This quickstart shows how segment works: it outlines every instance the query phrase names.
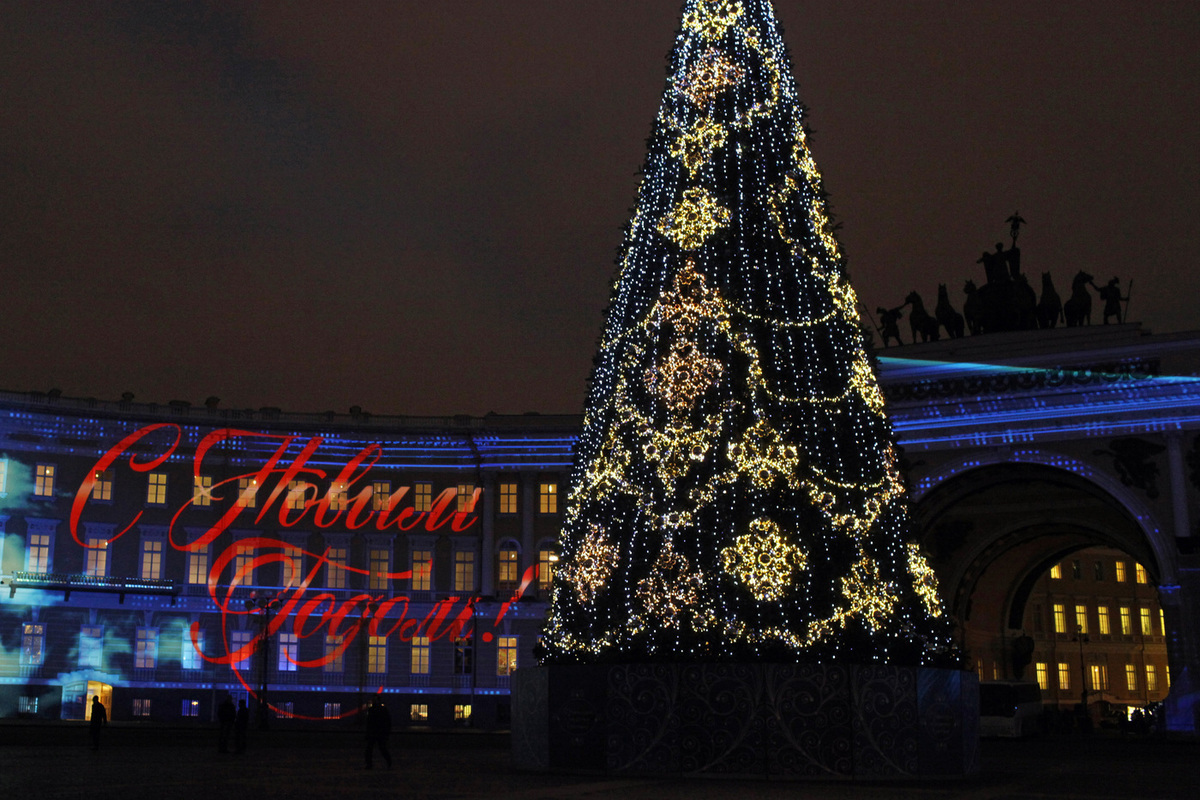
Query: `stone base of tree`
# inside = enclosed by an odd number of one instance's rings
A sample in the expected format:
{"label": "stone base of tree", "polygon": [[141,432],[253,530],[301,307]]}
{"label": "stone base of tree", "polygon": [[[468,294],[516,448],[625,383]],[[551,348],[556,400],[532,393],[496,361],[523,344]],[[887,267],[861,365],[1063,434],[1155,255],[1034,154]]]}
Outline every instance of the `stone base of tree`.
{"label": "stone base of tree", "polygon": [[512,744],[514,764],[521,769],[630,775],[714,775],[790,779],[876,780],[960,778],[978,770],[978,681],[975,673],[944,669],[871,666],[781,664],[656,664],[560,665],[517,670],[512,679]]}

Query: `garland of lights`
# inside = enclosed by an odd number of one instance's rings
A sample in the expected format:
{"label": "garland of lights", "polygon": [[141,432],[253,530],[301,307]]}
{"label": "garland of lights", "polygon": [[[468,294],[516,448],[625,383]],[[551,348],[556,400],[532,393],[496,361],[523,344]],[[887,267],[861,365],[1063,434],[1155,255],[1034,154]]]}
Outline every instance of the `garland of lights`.
{"label": "garland of lights", "polygon": [[906,542],[906,500],[878,381],[862,338],[856,296],[848,280],[770,0],[689,0],[622,258],[593,376],[561,540],[561,553],[544,640],[549,659],[581,662],[604,656],[702,658],[783,652],[888,661],[894,656],[922,662],[949,648],[935,576],[916,547]]}

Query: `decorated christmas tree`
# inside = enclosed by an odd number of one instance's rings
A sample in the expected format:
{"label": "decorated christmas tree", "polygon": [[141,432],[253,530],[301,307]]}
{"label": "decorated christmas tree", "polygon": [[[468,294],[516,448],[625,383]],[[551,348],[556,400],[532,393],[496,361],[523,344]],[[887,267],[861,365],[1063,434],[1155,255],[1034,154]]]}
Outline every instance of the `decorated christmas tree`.
{"label": "decorated christmas tree", "polygon": [[916,664],[943,660],[951,646],[933,572],[909,537],[906,499],[889,422],[807,135],[789,61],[770,0],[687,0],[633,218],[629,224],[589,393],[561,541],[561,555],[543,644],[547,662],[678,660],[852,661]]}

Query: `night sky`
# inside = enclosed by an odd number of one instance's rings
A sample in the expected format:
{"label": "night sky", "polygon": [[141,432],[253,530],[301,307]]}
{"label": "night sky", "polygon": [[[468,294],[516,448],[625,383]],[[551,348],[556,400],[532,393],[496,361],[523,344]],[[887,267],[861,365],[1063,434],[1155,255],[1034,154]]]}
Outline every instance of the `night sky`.
{"label": "night sky", "polygon": [[[623,227],[630,214],[681,5],[677,0],[449,0],[234,2],[6,0],[0,13],[0,265],[5,299],[0,311],[0,388],[115,399],[127,390],[146,403],[221,397],[223,407],[345,412],[353,404],[378,414],[579,413]],[[1200,3],[1096,0],[775,0],[814,132],[810,142],[829,191],[854,284],[866,306],[897,305],[915,288],[932,308],[941,281],[961,308],[963,281],[984,279],[977,257],[1007,236],[1006,218],[1016,209],[1029,221],[1020,238],[1025,273],[1050,272],[1064,300],[1075,271],[1134,280],[1130,317],[1157,332],[1198,329],[1200,188]]]}

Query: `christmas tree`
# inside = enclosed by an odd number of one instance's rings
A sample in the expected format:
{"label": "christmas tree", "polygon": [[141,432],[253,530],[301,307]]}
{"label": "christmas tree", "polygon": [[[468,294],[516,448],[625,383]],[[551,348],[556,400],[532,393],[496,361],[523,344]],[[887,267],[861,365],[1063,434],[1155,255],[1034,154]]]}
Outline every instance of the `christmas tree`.
{"label": "christmas tree", "polygon": [[837,660],[915,664],[932,662],[949,650],[948,628],[932,571],[908,536],[906,497],[881,393],[807,136],[785,46],[769,0],[687,0],[632,219],[629,224],[592,379],[562,535],[552,605],[543,641],[546,661],[562,663],[608,660]]}

